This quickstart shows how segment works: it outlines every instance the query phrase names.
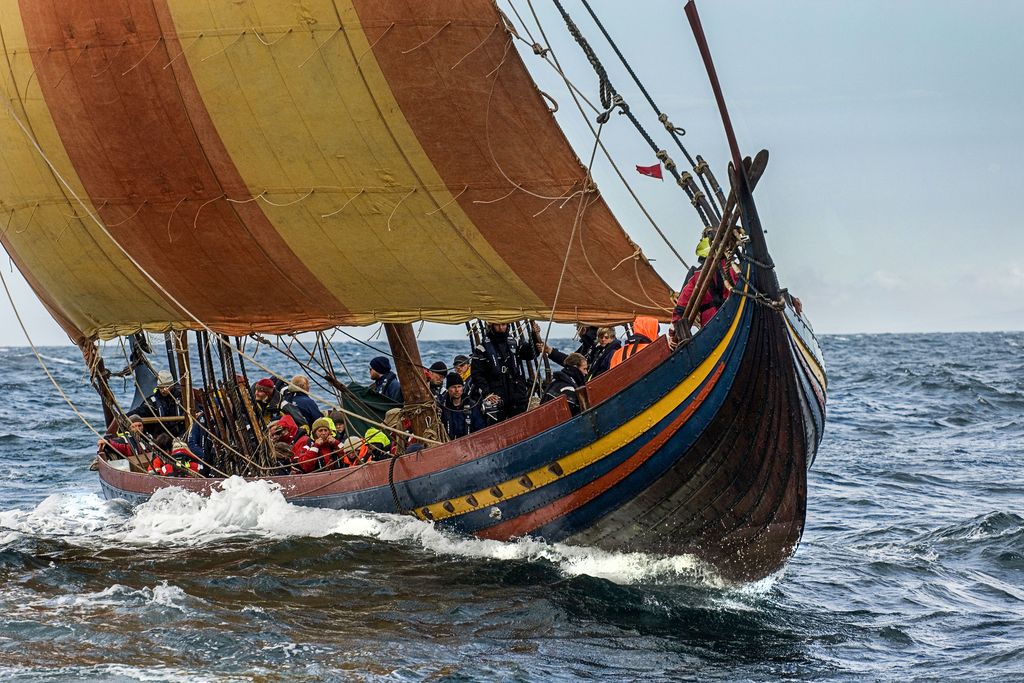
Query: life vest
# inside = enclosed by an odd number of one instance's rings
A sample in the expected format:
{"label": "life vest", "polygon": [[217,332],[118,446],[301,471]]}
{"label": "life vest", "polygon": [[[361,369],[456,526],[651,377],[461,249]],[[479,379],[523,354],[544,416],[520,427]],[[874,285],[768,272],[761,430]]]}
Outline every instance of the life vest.
{"label": "life vest", "polygon": [[658,334],[658,323],[655,318],[646,316],[638,316],[635,321],[633,327],[633,332],[613,355],[610,361],[610,368],[614,368],[625,360],[631,357],[647,346],[651,344]]}
{"label": "life vest", "polygon": [[303,436],[294,444],[292,461],[295,467],[304,473],[308,473],[329,468],[335,464],[335,459],[339,449],[339,443],[335,438],[330,438],[318,447],[315,440],[307,436]]}
{"label": "life vest", "polygon": [[177,448],[172,451],[171,455],[177,472],[183,475],[191,473],[198,475],[205,476],[207,472],[206,466],[187,448]]}
{"label": "life vest", "polygon": [[175,472],[174,466],[170,462],[166,462],[160,457],[157,455],[147,467],[147,473],[160,476],[173,476]]}

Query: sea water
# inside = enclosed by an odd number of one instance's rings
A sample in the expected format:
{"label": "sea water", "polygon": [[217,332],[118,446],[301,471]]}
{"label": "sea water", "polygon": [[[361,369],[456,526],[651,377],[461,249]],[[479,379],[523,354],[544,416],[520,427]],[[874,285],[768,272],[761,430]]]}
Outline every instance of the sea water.
{"label": "sea water", "polygon": [[[272,485],[231,480],[209,499],[169,488],[138,508],[101,498],[96,474],[87,470],[96,437],[64,402],[27,348],[0,348],[0,681],[323,681],[822,680],[1019,680],[1024,677],[1024,333],[823,337],[830,378],[829,415],[825,438],[810,477],[807,526],[801,547],[784,571],[757,584],[729,587],[689,556],[657,557],[526,541],[503,543],[455,537],[410,517],[354,511],[319,510],[290,505]],[[74,348],[45,348],[42,358],[87,422],[99,424],[99,406]],[[373,351],[355,344],[337,345],[345,365],[360,375]],[[453,341],[422,344],[425,360],[447,360],[464,349]]]}

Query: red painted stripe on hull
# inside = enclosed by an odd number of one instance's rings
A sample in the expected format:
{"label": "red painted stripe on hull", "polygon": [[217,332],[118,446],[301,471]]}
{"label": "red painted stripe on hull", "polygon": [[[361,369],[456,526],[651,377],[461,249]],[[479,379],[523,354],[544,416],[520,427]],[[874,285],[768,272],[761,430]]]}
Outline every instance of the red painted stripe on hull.
{"label": "red painted stripe on hull", "polygon": [[577,509],[613,487],[637,469],[659,450],[684,424],[702,404],[716,384],[724,370],[724,363],[720,363],[704,386],[689,405],[661,432],[618,467],[579,489],[573,493],[534,511],[488,528],[476,534],[483,538],[502,540],[525,535]]}

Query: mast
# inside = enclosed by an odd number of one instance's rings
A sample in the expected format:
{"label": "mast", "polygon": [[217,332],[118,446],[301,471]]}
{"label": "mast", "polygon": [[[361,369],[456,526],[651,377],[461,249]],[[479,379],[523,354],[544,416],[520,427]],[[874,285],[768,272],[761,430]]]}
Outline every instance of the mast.
{"label": "mast", "polygon": [[[384,323],[384,327],[395,364],[395,371],[401,385],[405,406],[433,405],[434,399],[429,390],[423,372],[423,366],[414,330],[410,323]],[[411,415],[412,424],[411,431],[418,435],[424,435],[430,425],[431,421],[428,416],[433,412],[418,410]]]}

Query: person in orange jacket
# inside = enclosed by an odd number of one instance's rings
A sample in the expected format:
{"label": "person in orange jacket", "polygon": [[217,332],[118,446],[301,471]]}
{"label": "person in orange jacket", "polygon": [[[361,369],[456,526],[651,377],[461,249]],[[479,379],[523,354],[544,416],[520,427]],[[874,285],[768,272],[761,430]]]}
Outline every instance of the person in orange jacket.
{"label": "person in orange jacket", "polygon": [[631,357],[653,342],[659,336],[659,324],[655,318],[648,316],[638,316],[633,323],[633,331],[626,339],[621,348],[613,353],[610,363],[610,368],[614,368],[627,359]]}

